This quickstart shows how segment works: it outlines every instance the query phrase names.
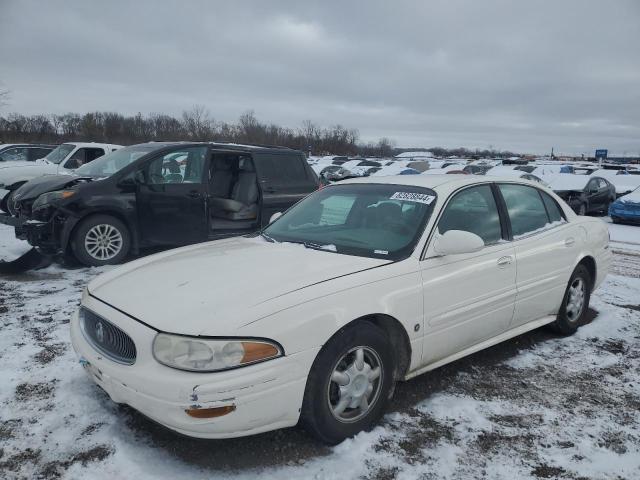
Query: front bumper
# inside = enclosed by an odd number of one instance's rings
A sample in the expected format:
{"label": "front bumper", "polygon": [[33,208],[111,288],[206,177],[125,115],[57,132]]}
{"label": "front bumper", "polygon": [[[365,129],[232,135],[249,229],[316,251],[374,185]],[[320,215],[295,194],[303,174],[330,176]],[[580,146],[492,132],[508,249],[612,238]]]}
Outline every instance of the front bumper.
{"label": "front bumper", "polygon": [[[127,404],[151,419],[181,434],[202,438],[227,438],[244,436],[295,425],[298,421],[308,374],[319,349],[313,349],[250,366],[222,372],[208,373],[185,372],[161,365],[153,357],[151,349],[156,331],[129,317],[85,293],[82,304],[126,332],[136,344],[137,356],[134,365],[123,365],[106,358],[89,344],[81,331],[77,312],[71,320],[71,338],[73,346],[90,378],[110,395],[114,402]],[[235,406],[235,411],[221,417],[205,419],[193,418],[185,413],[186,409],[231,406]]]}

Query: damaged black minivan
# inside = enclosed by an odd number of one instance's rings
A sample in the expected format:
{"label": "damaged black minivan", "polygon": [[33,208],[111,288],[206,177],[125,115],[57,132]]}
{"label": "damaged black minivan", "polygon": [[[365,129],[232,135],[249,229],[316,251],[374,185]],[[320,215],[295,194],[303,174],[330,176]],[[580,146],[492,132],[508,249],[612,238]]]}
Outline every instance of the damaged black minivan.
{"label": "damaged black minivan", "polygon": [[216,143],[174,143],[140,144],[120,149],[76,170],[74,175],[52,175],[34,179],[17,190],[13,200],[17,218],[12,218],[17,237],[25,239],[45,254],[71,254],[83,264],[93,266],[120,263],[130,252],[137,253],[141,248],[156,246],[178,246],[253,232],[267,224],[272,214],[285,210],[318,187],[318,178],[309,166],[302,152],[286,148],[236,145]]}

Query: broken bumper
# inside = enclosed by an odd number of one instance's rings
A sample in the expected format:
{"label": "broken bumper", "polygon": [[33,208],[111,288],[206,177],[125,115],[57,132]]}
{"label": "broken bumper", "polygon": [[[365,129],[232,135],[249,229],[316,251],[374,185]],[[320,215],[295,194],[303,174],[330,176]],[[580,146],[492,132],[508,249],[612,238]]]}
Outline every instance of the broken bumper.
{"label": "broken bumper", "polygon": [[[202,438],[227,438],[244,436],[295,425],[298,421],[308,374],[318,350],[311,350],[250,366],[222,372],[200,373],[182,371],[161,365],[153,357],[151,349],[156,331],[129,317],[85,293],[82,305],[117,326],[129,335],[135,343],[137,352],[135,363],[131,365],[119,364],[105,357],[88,343],[81,330],[77,313],[73,317],[71,323],[71,337],[73,346],[90,378],[109,394],[113,401],[127,404],[151,419],[181,434]],[[194,418],[186,414],[187,409],[200,409],[232,406],[236,409],[230,413],[216,418]]]}

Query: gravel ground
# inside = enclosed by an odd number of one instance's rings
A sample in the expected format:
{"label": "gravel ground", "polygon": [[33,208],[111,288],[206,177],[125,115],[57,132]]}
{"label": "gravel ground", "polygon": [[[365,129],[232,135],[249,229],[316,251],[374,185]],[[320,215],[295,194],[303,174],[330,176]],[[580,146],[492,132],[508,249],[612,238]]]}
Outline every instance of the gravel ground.
{"label": "gravel ground", "polygon": [[[69,315],[76,307],[84,284],[102,270],[98,269],[64,270],[57,266],[15,277],[0,278],[0,478],[191,478],[353,478],[386,479],[398,478],[457,479],[497,478],[630,479],[640,477],[640,252],[625,236],[625,245],[614,244],[615,262],[612,274],[593,296],[589,321],[574,337],[557,337],[541,329],[511,340],[400,385],[382,425],[330,449],[316,443],[297,427],[242,439],[210,441],[183,438],[151,422],[128,407],[115,405],[87,379],[72,351],[68,336]],[[0,224],[0,245],[16,249],[8,230]]]}

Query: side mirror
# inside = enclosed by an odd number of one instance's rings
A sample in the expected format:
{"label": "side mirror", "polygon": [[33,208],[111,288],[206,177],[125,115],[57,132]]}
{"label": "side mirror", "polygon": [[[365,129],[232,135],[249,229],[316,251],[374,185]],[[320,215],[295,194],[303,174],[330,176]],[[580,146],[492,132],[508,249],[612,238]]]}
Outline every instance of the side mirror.
{"label": "side mirror", "polygon": [[269,224],[273,223],[275,221],[283,215],[282,212],[276,212],[270,217]]}
{"label": "side mirror", "polygon": [[445,234],[436,236],[433,249],[435,253],[441,256],[457,254],[472,253],[481,250],[485,245],[481,237],[471,232],[458,230],[448,230]]}

